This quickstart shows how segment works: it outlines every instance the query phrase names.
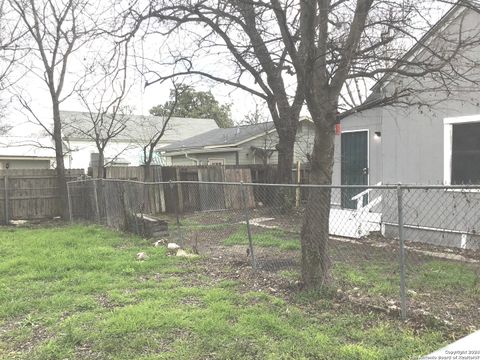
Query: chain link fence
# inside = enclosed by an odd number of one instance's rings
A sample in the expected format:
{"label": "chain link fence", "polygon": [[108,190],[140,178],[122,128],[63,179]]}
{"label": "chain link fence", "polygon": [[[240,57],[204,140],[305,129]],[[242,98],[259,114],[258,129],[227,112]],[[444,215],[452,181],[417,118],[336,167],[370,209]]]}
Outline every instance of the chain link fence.
{"label": "chain link fence", "polygon": [[301,285],[302,273],[302,242],[321,243],[322,261],[328,262],[329,286],[339,296],[353,302],[398,314],[405,320],[407,313],[445,324],[456,322],[463,326],[479,327],[480,320],[480,187],[382,185],[366,187],[193,182],[145,183],[132,181],[91,179],[68,183],[70,213],[72,221],[90,221],[121,230],[127,230],[155,240],[162,239],[179,244],[184,249],[207,257],[223,259],[231,264],[249,264],[254,272],[274,277],[285,284]]}

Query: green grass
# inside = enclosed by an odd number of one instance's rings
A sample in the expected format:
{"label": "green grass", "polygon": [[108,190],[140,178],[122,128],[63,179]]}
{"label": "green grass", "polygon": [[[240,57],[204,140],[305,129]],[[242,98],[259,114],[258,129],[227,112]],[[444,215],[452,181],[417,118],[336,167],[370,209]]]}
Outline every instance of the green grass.
{"label": "green grass", "polygon": [[448,289],[451,291],[458,291],[465,292],[469,295],[480,295],[480,286],[478,273],[475,270],[471,265],[458,262],[451,262],[443,260],[433,260],[419,266],[409,274],[410,276],[411,286],[418,288],[424,287],[437,290]]}
{"label": "green grass", "polygon": [[[430,352],[445,343],[443,335],[433,330],[416,333],[398,321],[373,313],[359,313],[347,307],[337,308],[330,299],[304,293],[303,300],[292,303],[258,291],[246,292],[236,281],[224,280],[212,286],[203,273],[197,273],[200,259],[195,261],[166,256],[164,248],[153,248],[148,241],[95,227],[73,226],[55,229],[0,230],[0,359],[7,359],[250,359],[406,359]],[[134,254],[143,250],[150,256],[146,262],[136,261]]]}
{"label": "green grass", "polygon": [[[263,230],[260,232],[252,234],[252,241],[254,246],[265,247],[275,247],[284,250],[300,250],[300,241],[298,236],[281,230],[270,229],[268,230]],[[246,225],[244,225],[234,233],[227,237],[223,242],[224,245],[247,245],[249,241],[247,236]]]}
{"label": "green grass", "polygon": [[[422,263],[420,261],[409,264],[406,276],[407,288],[419,292],[438,292],[453,291],[456,293],[460,293],[466,298],[480,295],[480,287],[478,275],[474,267],[465,263],[442,260],[433,260],[431,258]],[[375,260],[363,261],[360,263],[345,263],[339,262],[335,263],[332,270],[334,277],[349,288],[358,287],[372,295],[397,296],[399,292],[399,265],[394,261],[382,260],[379,259]]]}

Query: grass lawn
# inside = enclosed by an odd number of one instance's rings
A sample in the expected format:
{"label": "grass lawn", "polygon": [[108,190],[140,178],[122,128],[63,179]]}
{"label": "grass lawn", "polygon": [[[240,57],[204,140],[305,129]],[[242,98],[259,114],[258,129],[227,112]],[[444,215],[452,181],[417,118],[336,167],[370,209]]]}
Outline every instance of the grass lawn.
{"label": "grass lawn", "polygon": [[[252,242],[254,246],[263,247],[276,247],[282,250],[300,250],[300,241],[299,237],[280,230],[273,229],[271,230],[267,230],[252,234]],[[247,232],[246,225],[244,225],[234,233],[228,236],[223,242],[224,245],[248,245],[249,241],[247,236],[245,236]]]}
{"label": "grass lawn", "polygon": [[[382,248],[367,247],[362,249],[356,245],[346,243],[330,241],[330,252],[332,260],[332,273],[336,284],[349,288],[357,287],[362,289],[366,294],[397,297],[399,292],[399,272],[398,255]],[[462,294],[463,298],[475,302],[480,301],[480,282],[478,274],[478,264],[474,265],[457,261],[440,259],[432,257],[418,258],[420,257],[407,258],[407,271],[406,276],[408,289],[418,292],[443,293],[450,291]],[[294,250],[300,250],[300,235],[278,229],[260,229],[256,228],[252,235],[252,240],[254,247],[263,248],[275,248],[283,251]],[[248,245],[248,239],[245,224],[244,226],[222,240],[224,245]],[[285,272],[285,277],[300,279],[298,265],[295,269]]]}
{"label": "grass lawn", "polygon": [[[0,359],[374,359],[412,359],[431,351],[446,343],[445,335],[435,330],[414,331],[406,325],[383,314],[359,311],[350,306],[341,306],[329,297],[301,293],[290,301],[261,292],[251,290],[232,280],[212,282],[207,273],[198,273],[199,265],[208,261],[204,259],[185,259],[166,256],[165,249],[152,247],[149,241],[92,226],[72,226],[59,228],[0,230]],[[136,261],[135,254],[143,250],[150,256],[145,262]]]}

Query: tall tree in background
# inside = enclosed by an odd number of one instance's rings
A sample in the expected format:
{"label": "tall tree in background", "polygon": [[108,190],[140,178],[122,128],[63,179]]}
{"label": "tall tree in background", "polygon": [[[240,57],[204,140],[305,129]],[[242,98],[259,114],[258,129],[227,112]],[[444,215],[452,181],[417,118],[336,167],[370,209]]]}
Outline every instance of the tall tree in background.
{"label": "tall tree in background", "polygon": [[180,85],[179,87],[171,90],[170,95],[170,100],[161,105],[153,107],[150,111],[151,114],[157,116],[167,116],[174,111],[172,116],[176,117],[207,118],[214,119],[219,127],[229,127],[233,126],[233,122],[231,118],[230,104],[220,104],[215,98],[211,92],[199,91],[188,85]]}
{"label": "tall tree in background", "polygon": [[[457,87],[459,79],[478,86],[478,59],[474,58],[480,39],[476,21],[466,21],[469,11],[478,12],[478,1],[431,0],[427,1],[352,0],[252,1],[247,0],[215,1],[202,0],[186,2],[174,0],[152,1],[146,11],[131,11],[139,23],[146,19],[159,19],[168,30],[163,32],[170,36],[177,31],[186,36],[194,36],[193,46],[172,51],[174,71],[171,75],[161,76],[149,83],[180,76],[199,76],[239,88],[264,99],[268,106],[280,139],[278,146],[280,181],[288,181],[293,157],[293,147],[300,111],[305,101],[314,123],[315,137],[311,160],[310,183],[315,184],[331,185],[334,154],[334,126],[341,110],[352,112],[390,105],[424,106],[430,100],[425,94],[430,92],[432,101],[437,101],[440,96],[447,98]],[[308,200],[302,231],[302,277],[306,288],[317,288],[329,280],[328,244],[329,233],[330,190],[312,190]],[[448,12],[441,25],[455,24],[445,32],[446,27],[440,26],[431,31],[437,14],[448,5],[454,5],[455,10]],[[237,72],[227,72],[219,63],[223,55]],[[197,68],[210,57],[216,66]],[[381,80],[382,84],[373,88],[374,92],[370,94],[370,86]],[[414,51],[406,51],[415,43]]]}
{"label": "tall tree in background", "polygon": [[[304,101],[303,70],[295,68],[304,56],[304,48],[295,46],[298,42],[298,32],[282,40],[276,17],[269,2],[233,1],[209,1],[199,0],[186,2],[175,0],[151,1],[147,9],[136,9],[132,6],[129,13],[135,19],[135,25],[129,36],[141,30],[141,23],[151,23],[154,18],[167,29],[160,31],[173,37],[177,35],[182,39],[182,43],[189,42],[188,46],[170,51],[171,59],[162,59],[162,65],[170,63],[174,71],[170,74],[159,75],[158,69],[153,69],[145,74],[148,78],[146,84],[148,85],[179,77],[199,77],[244,91],[265,101],[278,133],[279,141],[276,147],[278,152],[277,183],[290,183],[296,131],[300,114]],[[282,27],[288,19],[278,18],[279,23]],[[298,76],[298,81],[292,81],[296,72]],[[292,18],[293,23],[298,24],[298,18]],[[289,57],[295,57],[294,63]]]}
{"label": "tall tree in background", "polygon": [[95,12],[88,8],[92,5],[88,0],[67,0],[63,1],[45,0],[9,0],[9,4],[18,15],[27,35],[20,40],[26,42],[22,46],[30,48],[32,53],[36,58],[33,62],[32,69],[43,81],[49,92],[52,108],[53,127],[33,114],[40,124],[52,137],[55,145],[56,167],[62,211],[65,218],[68,214],[67,189],[64,160],[64,152],[62,140],[62,129],[60,113],[60,105],[72,92],[65,89],[69,66],[72,59],[72,54],[92,39],[97,30],[95,17],[90,15]]}

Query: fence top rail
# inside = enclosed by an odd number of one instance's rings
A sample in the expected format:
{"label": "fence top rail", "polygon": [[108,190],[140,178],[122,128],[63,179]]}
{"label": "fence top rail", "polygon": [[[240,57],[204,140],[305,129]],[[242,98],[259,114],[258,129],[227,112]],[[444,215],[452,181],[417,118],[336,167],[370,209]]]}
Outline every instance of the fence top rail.
{"label": "fence top rail", "polygon": [[109,182],[120,182],[133,183],[151,185],[167,184],[172,183],[168,181],[164,182],[147,182],[136,180],[123,179],[105,178],[88,178],[86,179],[82,179],[70,181],[66,183],[69,184],[81,183],[98,181]]}
{"label": "fence top rail", "polygon": [[90,178],[88,179],[84,179],[68,181],[68,184],[83,183],[96,181],[113,182],[119,182],[139,184],[152,185],[185,184],[219,185],[225,185],[238,186],[240,185],[258,187],[265,186],[269,187],[314,188],[328,188],[333,189],[356,188],[354,189],[363,188],[371,190],[380,189],[384,189],[423,190],[439,190],[465,192],[476,192],[480,193],[480,185],[433,185],[411,184],[402,184],[350,185],[330,185],[308,184],[285,184],[263,183],[225,182],[193,181],[180,181],[176,180],[170,181],[163,181],[145,182],[136,180],[120,179],[112,179]]}

